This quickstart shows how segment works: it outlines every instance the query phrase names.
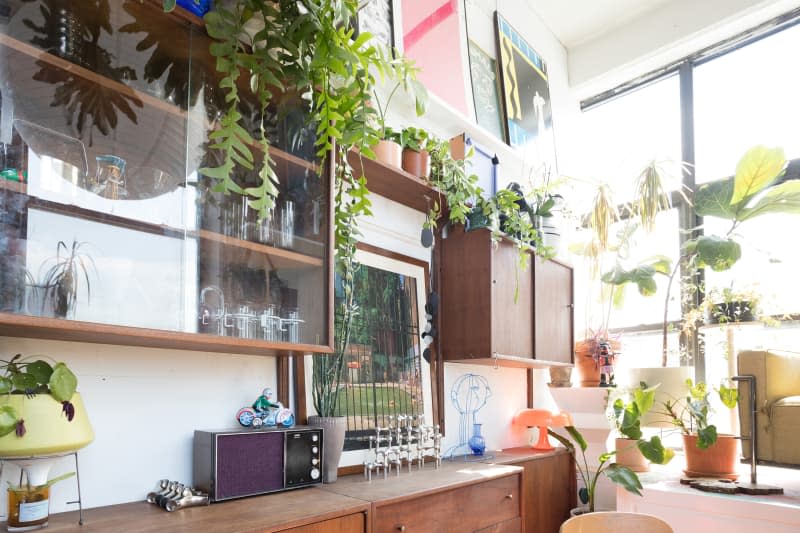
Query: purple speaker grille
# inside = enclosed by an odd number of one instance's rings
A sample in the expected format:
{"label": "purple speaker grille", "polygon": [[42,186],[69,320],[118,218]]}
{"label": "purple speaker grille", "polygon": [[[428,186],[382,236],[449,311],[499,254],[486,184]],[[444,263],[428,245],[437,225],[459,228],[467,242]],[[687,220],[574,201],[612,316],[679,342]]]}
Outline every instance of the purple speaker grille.
{"label": "purple speaker grille", "polygon": [[283,488],[283,478],[284,432],[263,433],[217,435],[216,499],[224,499],[280,490]]}

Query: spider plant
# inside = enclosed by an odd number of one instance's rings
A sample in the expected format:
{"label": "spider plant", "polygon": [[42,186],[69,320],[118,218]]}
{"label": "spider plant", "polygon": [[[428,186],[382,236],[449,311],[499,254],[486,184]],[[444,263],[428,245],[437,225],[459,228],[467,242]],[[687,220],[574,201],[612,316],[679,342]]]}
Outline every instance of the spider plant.
{"label": "spider plant", "polygon": [[46,289],[46,297],[51,299],[56,316],[66,317],[69,312],[74,311],[77,301],[80,279],[85,280],[87,300],[91,297],[90,290],[89,267],[96,270],[93,259],[80,249],[87,244],[73,240],[70,247],[63,241],[58,241],[56,257],[50,260],[54,262],[47,270],[43,278],[42,284]]}

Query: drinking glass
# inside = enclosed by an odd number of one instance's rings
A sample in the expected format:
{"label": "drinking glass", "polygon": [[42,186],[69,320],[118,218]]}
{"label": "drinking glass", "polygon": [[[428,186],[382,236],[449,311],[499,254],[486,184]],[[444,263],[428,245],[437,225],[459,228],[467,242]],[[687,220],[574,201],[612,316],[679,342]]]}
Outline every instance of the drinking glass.
{"label": "drinking glass", "polygon": [[114,200],[125,198],[129,195],[125,187],[124,174],[126,162],[120,157],[112,155],[102,155],[96,157],[97,166],[92,191],[102,197]]}
{"label": "drinking glass", "polygon": [[295,203],[291,201],[283,201],[281,206],[280,215],[280,246],[284,248],[289,248],[293,247],[295,231]]}

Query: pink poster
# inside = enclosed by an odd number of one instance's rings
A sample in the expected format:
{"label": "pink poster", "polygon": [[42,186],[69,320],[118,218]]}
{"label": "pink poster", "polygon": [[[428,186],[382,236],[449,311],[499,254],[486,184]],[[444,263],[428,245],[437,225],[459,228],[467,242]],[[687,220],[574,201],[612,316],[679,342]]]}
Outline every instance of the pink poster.
{"label": "pink poster", "polygon": [[418,77],[430,92],[434,93],[465,116],[469,116],[464,84],[464,68],[462,57],[459,18],[459,0],[403,0],[401,4],[402,8],[403,43],[404,55],[414,60],[421,71]]}

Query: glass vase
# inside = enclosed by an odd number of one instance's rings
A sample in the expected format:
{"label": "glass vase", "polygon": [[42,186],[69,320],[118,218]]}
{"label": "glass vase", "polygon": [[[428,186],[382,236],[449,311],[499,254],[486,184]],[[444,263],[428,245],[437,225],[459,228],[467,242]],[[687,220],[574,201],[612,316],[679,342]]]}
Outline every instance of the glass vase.
{"label": "glass vase", "polygon": [[468,444],[474,456],[482,456],[484,453],[486,447],[485,440],[481,433],[481,428],[482,424],[474,423],[473,426],[473,432],[468,442]]}

